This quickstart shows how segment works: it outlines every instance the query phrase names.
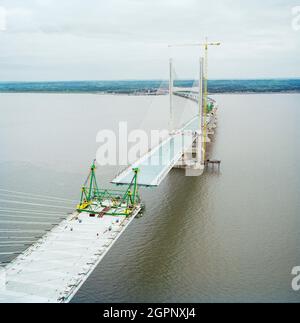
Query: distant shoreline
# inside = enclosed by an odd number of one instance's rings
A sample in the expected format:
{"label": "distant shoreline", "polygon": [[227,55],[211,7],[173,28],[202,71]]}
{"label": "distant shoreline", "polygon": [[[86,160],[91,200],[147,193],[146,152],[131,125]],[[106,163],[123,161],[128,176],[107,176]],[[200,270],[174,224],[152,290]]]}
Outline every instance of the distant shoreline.
{"label": "distant shoreline", "polygon": [[[115,92],[117,93],[109,92],[104,92],[82,91],[1,91],[0,89],[0,95],[3,94],[63,94],[72,94],[76,95],[79,94],[86,95],[98,95],[121,96],[136,96],[134,97],[143,96],[150,96],[148,97],[155,96],[164,96],[169,94],[162,94],[134,93],[125,93]],[[245,95],[266,94],[300,94],[300,91],[255,91],[257,92],[249,91],[233,91],[231,92],[210,92],[207,94],[212,95]]]}
{"label": "distant shoreline", "polygon": [[[60,81],[56,82],[0,82],[0,93],[74,93],[104,94],[119,95],[148,95],[152,96],[157,95],[166,95],[168,92],[168,81],[164,80],[136,80],[134,81],[68,81],[64,82]],[[209,80],[208,83],[209,92],[212,94],[249,94],[272,93],[300,93],[300,79],[261,79],[259,80]],[[199,85],[196,80],[176,80],[173,85],[177,88],[195,88]]]}

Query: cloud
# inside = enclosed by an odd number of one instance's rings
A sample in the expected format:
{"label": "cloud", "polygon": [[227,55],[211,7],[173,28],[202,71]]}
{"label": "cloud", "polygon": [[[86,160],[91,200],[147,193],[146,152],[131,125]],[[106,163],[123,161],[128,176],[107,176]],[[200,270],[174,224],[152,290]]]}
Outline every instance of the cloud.
{"label": "cloud", "polygon": [[[241,0],[120,0],[26,0],[26,6],[23,0],[2,0],[6,13],[6,31],[1,36],[0,69],[6,73],[0,73],[0,79],[61,79],[138,78],[156,78],[167,77],[167,61],[170,54],[177,56],[182,76],[187,78],[193,69],[193,60],[199,57],[199,48],[187,48],[169,51],[167,44],[174,43],[199,42],[207,36],[211,39],[222,41],[222,47],[210,51],[210,71],[213,78],[236,77],[299,76],[300,34],[290,27],[293,18],[291,10],[296,1],[282,0],[271,0],[246,2]],[[268,69],[263,68],[264,63],[269,65]]]}

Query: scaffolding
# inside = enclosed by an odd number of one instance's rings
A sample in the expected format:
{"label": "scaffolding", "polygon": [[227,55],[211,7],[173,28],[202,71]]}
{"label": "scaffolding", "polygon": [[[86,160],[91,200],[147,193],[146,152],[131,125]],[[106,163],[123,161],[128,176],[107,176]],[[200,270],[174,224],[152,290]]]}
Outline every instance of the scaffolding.
{"label": "scaffolding", "polygon": [[138,190],[137,180],[139,169],[137,168],[132,168],[133,176],[131,181],[126,190],[116,190],[100,189],[98,185],[95,172],[96,168],[94,160],[90,168],[90,172],[82,188],[80,202],[77,206],[77,211],[80,213],[85,212],[95,216],[97,214],[101,216],[106,215],[110,215],[121,216],[119,215],[129,216],[135,208],[141,202]]}

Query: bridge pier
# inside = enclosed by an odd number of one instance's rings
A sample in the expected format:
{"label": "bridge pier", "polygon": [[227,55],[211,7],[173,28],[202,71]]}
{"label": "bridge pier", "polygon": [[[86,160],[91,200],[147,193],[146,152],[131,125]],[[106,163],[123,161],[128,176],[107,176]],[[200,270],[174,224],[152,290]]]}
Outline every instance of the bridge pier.
{"label": "bridge pier", "polygon": [[184,169],[185,171],[185,175],[189,177],[195,177],[200,176],[203,174],[205,167],[204,163],[202,161],[202,148],[203,136],[199,133],[194,140],[192,146],[186,151],[185,152],[182,157],[174,167],[175,168]]}
{"label": "bridge pier", "polygon": [[195,138],[191,147],[186,151],[184,153],[182,157],[174,167],[174,168],[185,169],[185,175],[189,177],[194,177],[201,176],[207,167],[207,161],[203,160],[203,142],[211,143],[210,136],[214,135],[214,130],[217,126],[217,119],[216,115],[217,109],[215,107],[209,115],[209,121],[207,125],[207,129],[205,139],[203,134],[198,132],[195,133]]}
{"label": "bridge pier", "polygon": [[199,164],[201,165],[193,167],[187,168],[185,170],[185,175],[188,177],[198,177],[202,175],[205,169],[204,165]]}

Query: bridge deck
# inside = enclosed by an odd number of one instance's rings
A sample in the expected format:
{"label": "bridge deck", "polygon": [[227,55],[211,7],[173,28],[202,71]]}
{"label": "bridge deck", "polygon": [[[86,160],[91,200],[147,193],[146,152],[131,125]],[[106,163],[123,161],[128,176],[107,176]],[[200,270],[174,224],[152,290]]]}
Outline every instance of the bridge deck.
{"label": "bridge deck", "polygon": [[138,178],[138,185],[150,187],[151,186],[158,186],[167,175],[169,172],[179,160],[185,151],[190,148],[195,138],[194,132],[199,128],[199,117],[197,116],[191,120],[181,129],[177,132],[169,136],[159,145],[150,151],[129,167],[120,173],[117,177],[112,180],[112,183],[120,185],[130,184],[133,175],[132,168],[139,168],[140,172]]}
{"label": "bridge deck", "polygon": [[[142,208],[139,204],[130,217],[104,215],[103,217],[91,217],[85,213],[71,215],[63,221],[6,266],[4,272],[0,271],[0,302],[67,302],[71,299],[131,222]],[[152,150],[133,165],[121,173],[113,182],[119,184],[125,184],[130,182],[132,178],[131,169],[138,166],[141,170],[139,178],[139,185],[157,186],[163,179],[176,162],[180,159],[183,152],[190,147],[195,137],[194,133],[199,127],[199,117],[197,116],[176,133],[166,138],[162,144]]]}
{"label": "bridge deck", "polygon": [[74,214],[63,221],[42,238],[14,260],[5,268],[4,277],[0,277],[5,285],[0,287],[0,303],[4,302],[15,303],[48,302],[52,303],[61,302],[68,302],[74,295],[90,274],[141,209],[138,207],[129,218],[122,216],[111,216],[105,215],[101,218],[97,217],[89,217],[88,213]]}

